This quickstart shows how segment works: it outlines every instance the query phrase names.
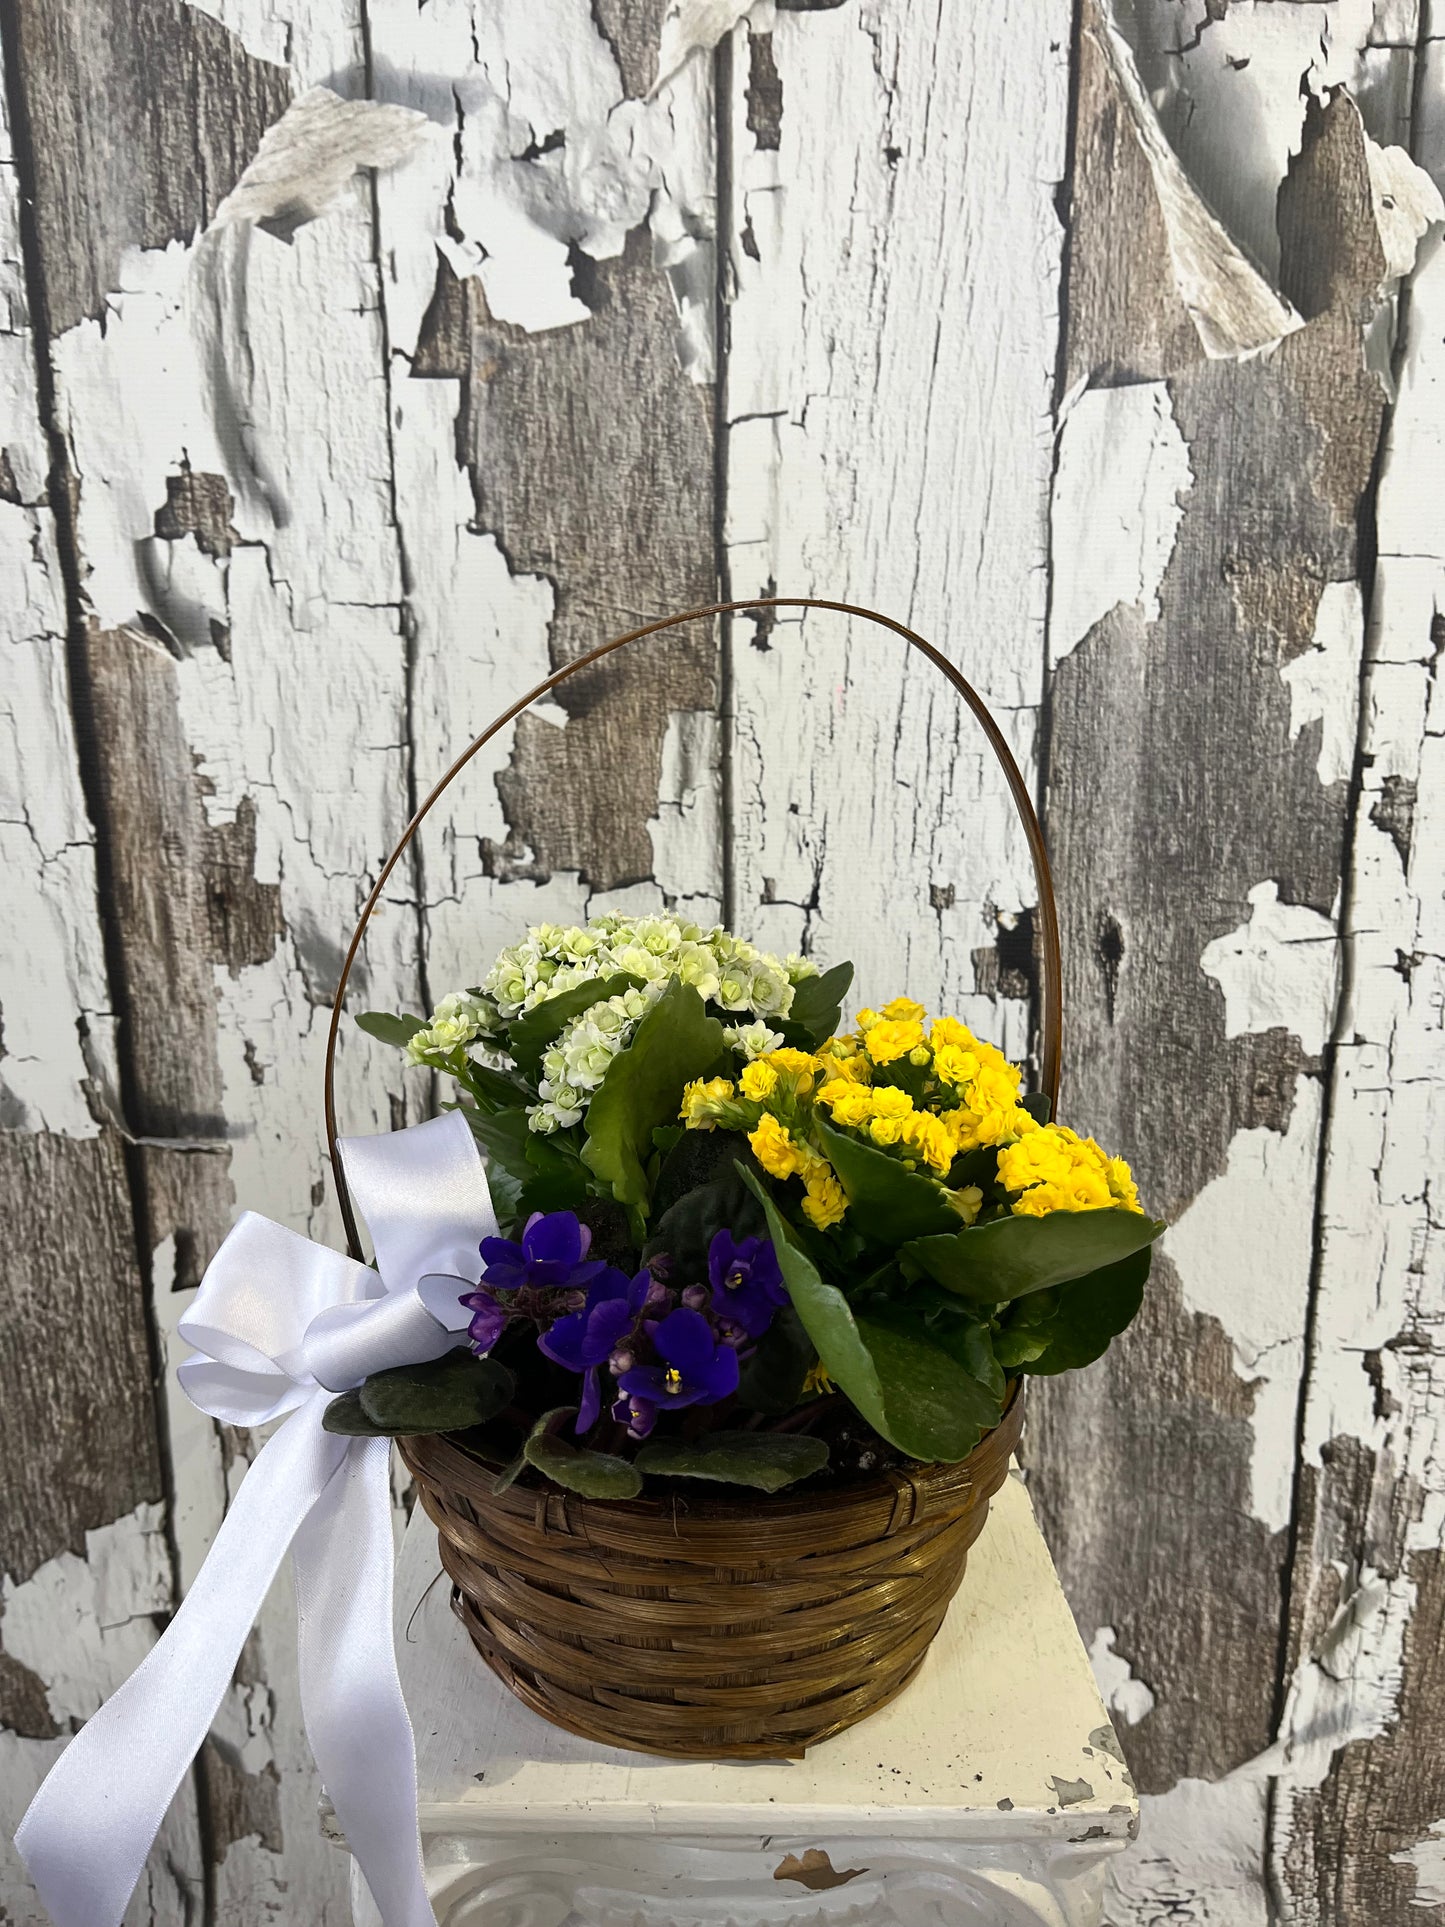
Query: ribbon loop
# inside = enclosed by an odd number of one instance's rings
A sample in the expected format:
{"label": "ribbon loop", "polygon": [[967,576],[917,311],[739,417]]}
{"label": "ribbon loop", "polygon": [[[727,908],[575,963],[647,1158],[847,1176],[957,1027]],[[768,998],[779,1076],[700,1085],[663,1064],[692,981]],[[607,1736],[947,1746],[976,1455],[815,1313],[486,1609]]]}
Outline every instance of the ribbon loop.
{"label": "ribbon loop", "polygon": [[397,1674],[392,1632],[393,1537],[387,1440],[327,1434],[322,1421],[329,1398],[381,1369],[437,1358],[460,1342],[455,1294],[480,1277],[479,1242],[498,1227],[470,1126],[455,1112],[394,1134],[341,1141],[348,1179],[373,1235],[376,1271],[250,1212],[244,1212],[212,1261],[179,1331],[197,1350],[178,1370],[183,1389],[201,1410],[226,1423],[253,1427],[290,1414],[248,1469],[188,1595],[146,1659],[74,1739],[39,1790],[16,1835],[17,1847],[56,1927],[118,1927],[171,1798],[209,1730],[271,1581],[294,1540],[302,1712],[315,1757],[354,1855],[387,1927],[435,1927],[421,1868],[413,1737]]}

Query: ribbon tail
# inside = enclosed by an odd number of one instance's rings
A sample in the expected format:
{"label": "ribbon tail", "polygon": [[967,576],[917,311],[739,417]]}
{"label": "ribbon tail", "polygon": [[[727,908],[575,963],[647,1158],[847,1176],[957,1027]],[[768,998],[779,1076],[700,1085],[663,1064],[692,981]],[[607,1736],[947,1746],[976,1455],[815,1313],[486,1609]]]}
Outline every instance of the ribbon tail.
{"label": "ribbon tail", "polygon": [[315,1395],[264,1446],[242,1481],[208,1556],[167,1630],[136,1671],[87,1722],[41,1785],[15,1836],[16,1847],[56,1927],[118,1927],[168,1806],[212,1724],[262,1602],[291,1541],[339,1467],[350,1442],[320,1427],[326,1396]]}
{"label": "ribbon tail", "polygon": [[436,1927],[424,1883],[419,1829],[414,1735],[399,1683],[393,1632],[394,1543],[390,1499],[390,1440],[351,1440],[346,1461],[295,1537],[293,1559],[298,1612],[299,1688],[307,1733],[321,1776],[356,1862],[386,1927]]}

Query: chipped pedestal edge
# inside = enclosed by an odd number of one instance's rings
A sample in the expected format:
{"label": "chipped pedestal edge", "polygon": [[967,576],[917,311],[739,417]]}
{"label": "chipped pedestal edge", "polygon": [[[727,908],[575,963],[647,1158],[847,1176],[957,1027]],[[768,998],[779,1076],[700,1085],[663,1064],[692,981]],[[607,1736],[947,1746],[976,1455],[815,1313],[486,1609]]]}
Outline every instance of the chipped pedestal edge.
{"label": "chipped pedestal edge", "polygon": [[[437,1578],[436,1532],[417,1509],[401,1556],[397,1585],[397,1656],[417,1735],[420,1818],[428,1886],[442,1927],[862,1927],[1099,1927],[1107,1866],[1137,1831],[1138,1801],[1021,1481],[1012,1475],[995,1499],[960,1592],[917,1680],[895,1703],[795,1762],[682,1763],[595,1745],[552,1727],[520,1704],[478,1662]],[[356,1871],[351,1889],[356,1927],[381,1927]],[[323,1832],[343,1846],[333,1821],[323,1816]]]}

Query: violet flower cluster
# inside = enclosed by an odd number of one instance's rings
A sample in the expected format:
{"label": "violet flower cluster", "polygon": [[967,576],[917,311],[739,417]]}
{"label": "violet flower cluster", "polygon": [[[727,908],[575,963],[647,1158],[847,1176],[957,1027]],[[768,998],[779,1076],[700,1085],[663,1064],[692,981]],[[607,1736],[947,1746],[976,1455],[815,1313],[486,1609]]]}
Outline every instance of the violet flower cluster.
{"label": "violet flower cluster", "polygon": [[533,1214],[518,1241],[495,1237],[479,1245],[485,1268],[479,1286],[460,1300],[472,1313],[468,1341],[479,1356],[490,1352],[513,1320],[533,1322],[542,1353],[582,1379],[575,1433],[589,1432],[601,1413],[603,1367],[617,1384],[611,1415],[635,1440],[648,1436],[661,1412],[717,1403],[738,1390],[740,1361],[764,1334],[787,1297],[772,1242],[756,1236],[737,1241],[726,1228],[714,1236],[708,1253],[708,1283],[677,1289],[666,1283],[667,1260],[658,1258],[631,1277],[606,1261],[589,1258],[591,1232],[571,1211]]}

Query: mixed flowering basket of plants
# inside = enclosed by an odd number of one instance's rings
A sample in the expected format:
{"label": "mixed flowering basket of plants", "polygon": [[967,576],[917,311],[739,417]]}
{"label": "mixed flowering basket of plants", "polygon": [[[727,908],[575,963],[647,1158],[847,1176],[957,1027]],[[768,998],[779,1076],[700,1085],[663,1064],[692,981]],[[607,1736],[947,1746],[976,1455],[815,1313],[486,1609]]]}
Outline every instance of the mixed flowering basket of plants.
{"label": "mixed flowering basket of plants", "polygon": [[961,1022],[902,996],[843,1021],[853,967],[771,956],[720,928],[705,930],[676,918],[602,916],[580,927],[539,926],[501,954],[477,986],[445,996],[429,1020],[369,1012],[357,1021],[444,1081],[445,1102],[464,1113],[481,1147],[503,1234],[480,1242],[481,1281],[465,1295],[467,1350],[379,1375],[336,1400],[325,1421],[335,1431],[446,1434],[493,1472],[497,1492],[520,1480],[610,1501],[702,1480],[735,1492],[834,1487],[902,1465],[964,1462],[999,1421],[1020,1376],[1058,1373],[1093,1361],[1138,1311],[1159,1224],[1142,1211],[1128,1165],[1049,1116],[1046,1100],[1022,1093],[1020,1069]]}

